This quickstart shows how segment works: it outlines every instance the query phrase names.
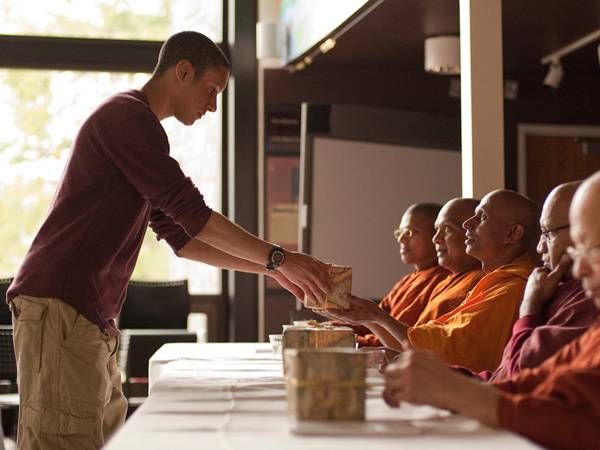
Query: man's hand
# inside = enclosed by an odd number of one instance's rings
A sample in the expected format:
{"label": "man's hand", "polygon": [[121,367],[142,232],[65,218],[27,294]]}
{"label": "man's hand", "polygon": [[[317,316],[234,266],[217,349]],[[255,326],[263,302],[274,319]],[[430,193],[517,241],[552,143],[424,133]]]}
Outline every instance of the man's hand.
{"label": "man's hand", "polygon": [[[333,290],[333,285],[328,273],[329,265],[315,259],[303,253],[285,251],[285,261],[277,270],[282,273],[287,280],[297,286],[304,294],[308,298],[318,304],[324,303],[325,295]],[[299,298],[302,302],[305,298]]]}
{"label": "man's hand", "polygon": [[552,271],[545,267],[537,267],[531,274],[528,279],[524,293],[523,301],[520,308],[520,316],[521,318],[527,315],[541,313],[544,306],[554,295],[562,278],[571,265],[570,259],[567,255],[563,255],[558,264]]}
{"label": "man's hand", "polygon": [[304,301],[304,294],[302,290],[288,279],[280,271],[276,270],[267,274],[277,281],[280,285],[282,287],[294,295],[295,298],[300,301]]}
{"label": "man's hand", "polygon": [[433,355],[419,352],[407,351],[398,356],[385,370],[385,389],[383,395],[384,399],[390,406],[399,407],[402,401],[414,404],[424,404],[455,411],[476,419],[490,426],[498,426],[498,404],[500,393],[494,386],[470,379],[447,367],[443,362]]}

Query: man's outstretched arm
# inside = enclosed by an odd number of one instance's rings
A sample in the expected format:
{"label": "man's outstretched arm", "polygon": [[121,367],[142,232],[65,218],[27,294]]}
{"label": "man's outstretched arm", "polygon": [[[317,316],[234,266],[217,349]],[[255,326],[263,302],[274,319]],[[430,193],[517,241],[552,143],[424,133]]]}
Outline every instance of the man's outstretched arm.
{"label": "man's outstretched arm", "polygon": [[[256,237],[228,219],[220,213],[213,211],[205,226],[198,234],[196,238],[226,253],[261,265],[267,263],[268,257],[273,245]],[[306,296],[313,299],[318,303],[322,303],[326,294],[332,290],[333,286],[328,274],[328,265],[302,253],[285,251],[285,260],[278,270],[291,282],[300,288]]]}
{"label": "man's outstretched arm", "polygon": [[303,294],[301,290],[287,279],[280,271],[269,271],[262,265],[231,255],[196,239],[192,239],[177,252],[178,256],[191,260],[204,263],[219,268],[249,273],[261,274],[269,276],[276,280],[279,284],[290,292],[297,298],[301,298]]}

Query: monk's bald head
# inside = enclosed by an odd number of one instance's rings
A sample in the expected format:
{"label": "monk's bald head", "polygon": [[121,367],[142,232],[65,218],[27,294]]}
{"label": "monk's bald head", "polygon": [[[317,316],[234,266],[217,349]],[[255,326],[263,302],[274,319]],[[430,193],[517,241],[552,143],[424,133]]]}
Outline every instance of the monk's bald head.
{"label": "monk's bald head", "polygon": [[400,252],[403,262],[413,265],[418,270],[437,265],[437,259],[434,247],[432,241],[435,221],[441,205],[433,203],[418,203],[410,206],[404,213],[396,235],[400,248]]}
{"label": "monk's bald head", "polygon": [[435,203],[415,203],[407,208],[405,214],[413,214],[421,216],[424,219],[430,221],[433,227],[442,205]]}
{"label": "monk's bald head", "polygon": [[508,264],[517,257],[525,253],[532,254],[539,236],[539,208],[532,200],[516,192],[508,190],[496,190],[486,195],[481,201],[476,209],[475,215],[465,222],[466,234],[467,253],[477,258],[482,262],[484,270],[489,269],[493,270],[501,265]]}
{"label": "monk's bald head", "polygon": [[584,181],[577,191],[573,199],[569,214],[571,238],[577,250],[572,273],[581,280],[587,295],[593,297],[598,308],[600,308],[600,224],[597,220],[600,216],[600,171]]}
{"label": "monk's bald head", "polygon": [[572,245],[569,232],[569,210],[571,203],[576,191],[582,182],[576,181],[562,184],[553,189],[547,197],[544,203],[540,219],[540,223],[541,235],[537,247],[538,254],[541,254],[543,263],[548,269],[553,270],[558,264],[561,257],[565,254],[567,247]]}
{"label": "monk's bald head", "polygon": [[465,231],[462,225],[466,220],[474,215],[479,200],[468,198],[457,198],[449,201],[443,206],[439,213],[435,224],[436,232],[433,238],[439,264],[454,273],[458,273],[465,270],[469,270],[480,267],[480,262],[469,255],[466,254],[465,239]]}

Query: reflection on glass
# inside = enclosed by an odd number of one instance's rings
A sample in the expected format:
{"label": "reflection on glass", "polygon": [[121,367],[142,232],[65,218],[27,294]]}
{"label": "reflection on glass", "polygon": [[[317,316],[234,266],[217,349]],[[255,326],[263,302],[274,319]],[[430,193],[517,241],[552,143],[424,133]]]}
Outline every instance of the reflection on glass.
{"label": "reflection on glass", "polygon": [[61,36],[76,37],[146,40],[163,40],[175,32],[185,30],[195,30],[203,33],[216,42],[222,42],[222,0],[43,0],[2,0],[0,7],[0,21],[2,34]]}
{"label": "reflection on glass", "polygon": [[[3,125],[0,135],[0,165],[2,172],[0,179],[0,242],[0,277],[13,277],[46,214],[77,131],[84,120],[104,99],[116,92],[141,87],[149,76],[145,74],[0,69],[0,120]],[[185,127],[173,119],[162,121],[170,139],[172,155],[179,161],[187,175],[191,177],[204,195],[207,203],[217,211],[221,210],[221,114],[209,114],[191,127]],[[151,230],[146,236],[133,278],[150,280],[189,279],[191,293],[219,294],[221,285],[219,270],[196,263],[189,263],[174,256],[164,242],[157,242]]]}
{"label": "reflection on glass", "polygon": [[324,38],[362,7],[369,0],[281,0],[280,18],[285,31],[285,39],[284,60],[289,62],[299,56]]}

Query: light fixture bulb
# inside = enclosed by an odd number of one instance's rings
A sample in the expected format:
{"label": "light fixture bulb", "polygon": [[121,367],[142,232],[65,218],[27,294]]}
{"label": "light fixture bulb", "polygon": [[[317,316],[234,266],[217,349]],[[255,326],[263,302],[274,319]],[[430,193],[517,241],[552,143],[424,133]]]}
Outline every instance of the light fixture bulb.
{"label": "light fixture bulb", "polygon": [[560,60],[553,60],[549,66],[548,72],[544,80],[543,84],[557,90],[558,86],[559,87],[564,76],[564,71]]}

